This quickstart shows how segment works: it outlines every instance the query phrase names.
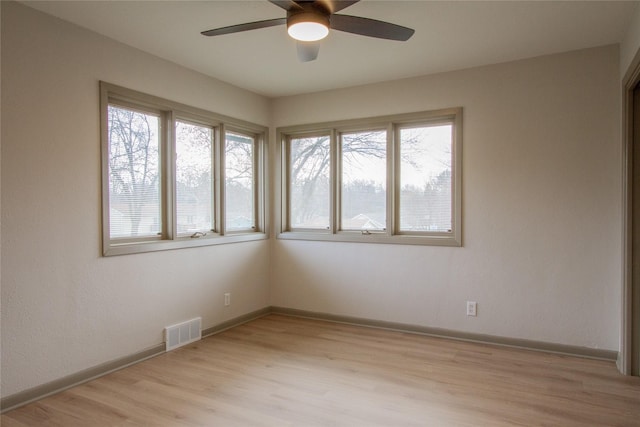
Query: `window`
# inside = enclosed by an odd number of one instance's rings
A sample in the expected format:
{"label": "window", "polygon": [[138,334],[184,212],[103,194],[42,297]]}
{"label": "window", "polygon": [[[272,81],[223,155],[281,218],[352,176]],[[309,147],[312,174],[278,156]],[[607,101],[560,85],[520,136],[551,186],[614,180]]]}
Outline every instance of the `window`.
{"label": "window", "polygon": [[135,110],[114,105],[108,105],[108,125],[109,153],[108,162],[109,204],[111,215],[109,234],[111,239],[154,238],[162,233],[161,224],[160,157],[160,136],[162,132],[160,116],[157,112]]}
{"label": "window", "polygon": [[340,229],[353,231],[362,230],[384,231],[386,227],[386,187],[387,165],[387,140],[386,131],[364,131],[340,134],[341,184],[340,210],[341,214]]}
{"label": "window", "polygon": [[399,184],[399,232],[437,232],[444,233],[449,232],[453,229],[452,208],[452,148],[453,124],[448,124],[428,126],[408,127],[399,127],[399,136],[400,152],[399,161],[400,165]]}
{"label": "window", "polygon": [[279,238],[292,239],[457,246],[461,246],[461,138],[462,108],[451,109],[376,118],[282,128],[277,129],[280,157],[280,211]]}
{"label": "window", "polygon": [[226,225],[226,230],[252,230],[256,228],[255,217],[255,202],[254,179],[255,163],[254,159],[255,143],[255,138],[249,135],[227,132],[225,140],[225,167]]}
{"label": "window", "polygon": [[179,236],[192,235],[196,233],[207,233],[215,230],[216,226],[213,213],[215,212],[213,187],[213,141],[214,127],[177,121],[175,145],[176,159],[176,212],[177,232]]}
{"label": "window", "polygon": [[204,111],[101,82],[103,190],[103,255],[114,255],[208,245],[266,238],[264,198],[264,159],[266,128]]}
{"label": "window", "polygon": [[328,229],[330,222],[330,182],[329,178],[330,148],[330,138],[327,134],[319,136],[309,136],[290,139],[290,166],[289,171],[290,175],[290,197],[291,227],[295,229]]}

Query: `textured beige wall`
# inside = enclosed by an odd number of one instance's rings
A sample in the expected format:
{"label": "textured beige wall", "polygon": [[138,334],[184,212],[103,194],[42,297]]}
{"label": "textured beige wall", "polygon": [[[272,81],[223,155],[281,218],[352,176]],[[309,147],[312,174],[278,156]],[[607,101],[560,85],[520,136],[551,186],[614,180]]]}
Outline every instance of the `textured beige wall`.
{"label": "textured beige wall", "polygon": [[[272,125],[279,126],[463,106],[463,248],[308,242],[279,240],[273,244],[271,299],[272,305],[493,335],[612,350],[618,350],[621,273],[621,169],[618,46],[610,46],[442,74],[274,100]],[[478,318],[465,316],[465,300],[478,301]]]}
{"label": "textured beige wall", "polygon": [[[162,327],[202,315],[204,328],[268,305],[268,241],[105,258],[101,257],[99,102],[99,79],[165,98],[264,125],[268,123],[268,100],[196,73],[11,2],[2,2],[2,207],[2,391],[3,397],[162,343]],[[232,307],[223,307],[223,292],[233,292]]]}

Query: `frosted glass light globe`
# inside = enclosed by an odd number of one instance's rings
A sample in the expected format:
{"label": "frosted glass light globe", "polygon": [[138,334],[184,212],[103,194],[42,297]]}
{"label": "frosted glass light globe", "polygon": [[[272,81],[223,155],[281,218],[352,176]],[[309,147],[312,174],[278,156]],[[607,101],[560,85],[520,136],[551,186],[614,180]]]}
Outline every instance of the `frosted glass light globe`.
{"label": "frosted glass light globe", "polygon": [[288,34],[293,38],[300,41],[317,41],[322,39],[326,37],[329,33],[329,29],[324,25],[320,23],[314,22],[298,22],[288,27]]}

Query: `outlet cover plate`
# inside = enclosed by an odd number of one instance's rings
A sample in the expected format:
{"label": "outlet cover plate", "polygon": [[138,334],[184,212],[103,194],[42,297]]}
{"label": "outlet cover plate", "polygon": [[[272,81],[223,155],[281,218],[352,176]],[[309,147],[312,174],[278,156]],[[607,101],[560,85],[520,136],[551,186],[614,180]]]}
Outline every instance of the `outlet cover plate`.
{"label": "outlet cover plate", "polygon": [[467,301],[467,316],[477,316],[477,302],[473,301]]}

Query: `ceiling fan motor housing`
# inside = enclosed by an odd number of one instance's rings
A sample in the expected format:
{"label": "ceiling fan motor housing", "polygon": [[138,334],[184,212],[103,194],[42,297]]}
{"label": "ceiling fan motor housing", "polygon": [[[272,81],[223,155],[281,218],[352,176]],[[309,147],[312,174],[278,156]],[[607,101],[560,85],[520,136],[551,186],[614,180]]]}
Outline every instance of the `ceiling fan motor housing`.
{"label": "ceiling fan motor housing", "polygon": [[292,9],[287,12],[287,28],[288,28],[297,23],[310,22],[321,24],[330,29],[330,12],[320,7],[315,7],[313,3],[304,6],[300,9]]}

